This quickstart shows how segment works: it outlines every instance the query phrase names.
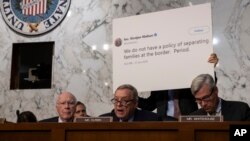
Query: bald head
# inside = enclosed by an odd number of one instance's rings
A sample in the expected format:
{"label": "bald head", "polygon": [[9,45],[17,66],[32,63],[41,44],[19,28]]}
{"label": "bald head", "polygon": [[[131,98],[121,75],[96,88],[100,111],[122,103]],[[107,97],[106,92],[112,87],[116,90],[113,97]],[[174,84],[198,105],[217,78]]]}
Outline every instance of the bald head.
{"label": "bald head", "polygon": [[56,103],[56,108],[60,118],[63,122],[71,122],[73,120],[73,116],[75,112],[76,102],[77,101],[75,97],[72,93],[66,91],[62,92],[57,98]]}

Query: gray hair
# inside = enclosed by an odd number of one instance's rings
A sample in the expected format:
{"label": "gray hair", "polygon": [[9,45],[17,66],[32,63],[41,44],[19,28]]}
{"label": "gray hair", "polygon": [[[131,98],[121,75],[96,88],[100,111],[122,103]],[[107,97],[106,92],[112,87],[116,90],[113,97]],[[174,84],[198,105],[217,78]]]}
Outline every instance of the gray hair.
{"label": "gray hair", "polygon": [[139,98],[138,97],[138,93],[137,89],[133,86],[129,84],[124,84],[120,86],[116,89],[115,93],[117,90],[126,89],[127,89],[131,90],[133,97],[137,102]]}
{"label": "gray hair", "polygon": [[76,105],[77,101],[76,97],[70,92],[66,91],[62,91],[58,96],[57,94],[56,101],[57,105],[58,103],[58,102],[61,97],[61,96],[66,94],[71,96],[73,101],[74,105]]}
{"label": "gray hair", "polygon": [[212,90],[215,86],[216,85],[214,80],[212,76],[209,74],[202,74],[198,75],[195,79],[193,79],[191,86],[191,91],[193,95],[197,95],[196,94],[201,88],[204,84],[206,84],[210,87],[209,88],[211,92]]}

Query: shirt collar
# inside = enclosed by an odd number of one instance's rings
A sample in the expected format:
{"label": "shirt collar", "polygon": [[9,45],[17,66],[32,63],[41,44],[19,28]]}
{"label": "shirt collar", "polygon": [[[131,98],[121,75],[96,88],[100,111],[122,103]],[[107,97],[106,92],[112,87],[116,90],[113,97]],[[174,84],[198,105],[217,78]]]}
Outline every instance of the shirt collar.
{"label": "shirt collar", "polygon": [[[221,100],[222,102],[221,98],[219,98],[219,102],[216,109],[215,115],[217,116],[221,116]],[[211,116],[208,112],[207,115]]]}
{"label": "shirt collar", "polygon": [[58,121],[58,123],[63,123],[63,121],[59,116]]}
{"label": "shirt collar", "polygon": [[134,115],[132,116],[127,120],[129,121],[124,121],[121,119],[119,119],[119,122],[130,122],[134,121]]}
{"label": "shirt collar", "polygon": [[58,118],[58,123],[67,123],[64,121],[59,117]]}
{"label": "shirt collar", "polygon": [[216,110],[216,115],[221,115],[221,100],[222,102],[221,98],[219,98],[219,102]]}

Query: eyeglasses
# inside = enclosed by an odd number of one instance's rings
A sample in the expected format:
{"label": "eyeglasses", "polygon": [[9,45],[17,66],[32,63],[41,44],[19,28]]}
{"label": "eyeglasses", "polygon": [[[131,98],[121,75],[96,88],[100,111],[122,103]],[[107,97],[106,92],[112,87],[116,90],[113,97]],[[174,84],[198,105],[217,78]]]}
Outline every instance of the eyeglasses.
{"label": "eyeglasses", "polygon": [[128,100],[122,100],[120,101],[116,99],[112,99],[111,102],[114,104],[118,104],[119,103],[123,106],[127,106],[130,102],[134,101],[134,99]]}
{"label": "eyeglasses", "polygon": [[201,98],[195,98],[196,103],[201,103],[202,101],[207,102],[212,99],[209,98],[212,96],[212,95],[214,91],[214,88],[213,88],[210,94],[205,96]]}

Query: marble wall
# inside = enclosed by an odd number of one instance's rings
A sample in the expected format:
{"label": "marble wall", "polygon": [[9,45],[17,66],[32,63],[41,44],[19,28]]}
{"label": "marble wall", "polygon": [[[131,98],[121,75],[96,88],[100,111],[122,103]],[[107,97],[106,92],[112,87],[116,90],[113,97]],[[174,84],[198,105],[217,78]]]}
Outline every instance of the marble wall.
{"label": "marble wall", "polygon": [[[33,111],[37,116],[39,120],[56,115],[54,101],[55,96],[63,90],[68,90],[75,94],[78,99],[87,104],[87,111],[89,115],[96,116],[110,111],[112,107],[110,100],[113,96],[112,91],[112,54],[111,50],[112,36],[112,19],[122,17],[170,9],[211,2],[212,8],[214,47],[214,51],[219,57],[219,64],[216,69],[218,80],[219,94],[222,98],[227,99],[244,101],[250,104],[250,95],[248,94],[250,90],[250,48],[248,44],[250,40],[250,6],[250,0],[83,0],[71,0],[71,5],[68,14],[62,23],[54,30],[44,35],[36,37],[28,37],[17,34],[10,29],[5,23],[1,14],[0,19],[0,112],[0,117],[6,117],[7,120],[15,122],[16,118],[15,113],[17,109],[21,111],[28,110]],[[55,41],[55,50],[53,60],[53,89],[25,90],[10,90],[10,76],[12,47],[12,43],[31,42],[39,42],[42,41]],[[141,93],[144,97],[149,96],[147,92]]]}

